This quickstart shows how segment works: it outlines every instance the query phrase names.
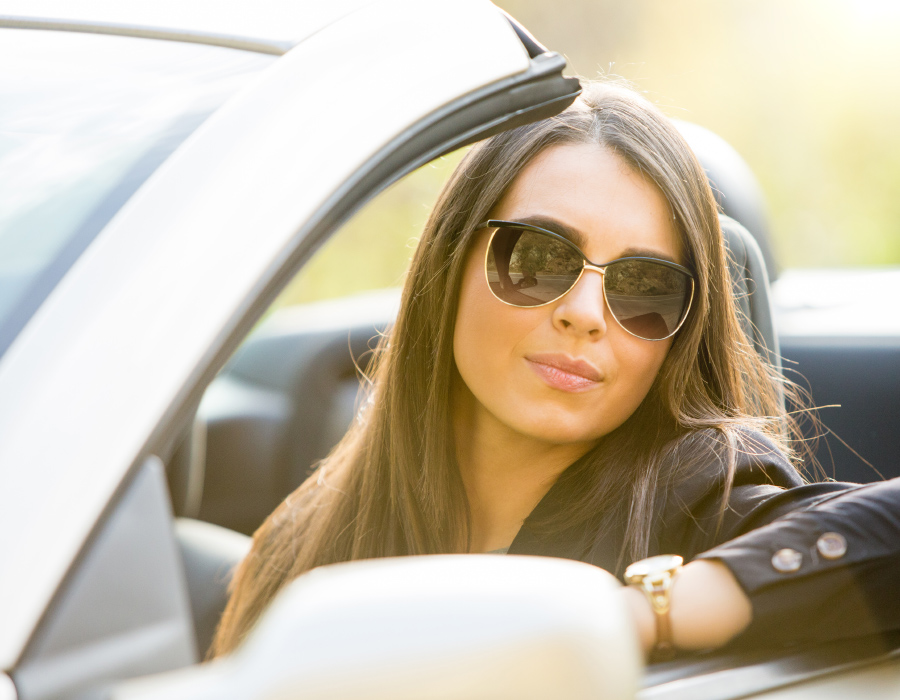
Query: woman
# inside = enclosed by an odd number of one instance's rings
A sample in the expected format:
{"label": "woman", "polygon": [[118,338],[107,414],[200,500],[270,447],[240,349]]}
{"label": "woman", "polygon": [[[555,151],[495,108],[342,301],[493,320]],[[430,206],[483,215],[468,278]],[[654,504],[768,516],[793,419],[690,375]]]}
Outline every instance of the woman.
{"label": "woman", "polygon": [[[590,562],[621,575],[626,564],[657,553],[681,554],[686,560],[843,486],[826,484],[785,491],[804,482],[791,460],[792,424],[779,399],[779,377],[748,344],[735,311],[716,206],[704,172],[669,120],[631,90],[597,83],[560,116],[493,137],[471,149],[445,188],[417,246],[396,324],[379,349],[368,403],[340,444],[256,532],[252,552],[241,565],[211,653],[223,654],[236,646],[280,587],[315,566],[361,558],[449,552],[504,552],[561,556]],[[711,557],[684,566],[671,604],[676,646],[686,649],[722,645],[750,624],[751,604],[728,567]],[[647,648],[663,645],[647,601],[636,590],[631,600]]]}

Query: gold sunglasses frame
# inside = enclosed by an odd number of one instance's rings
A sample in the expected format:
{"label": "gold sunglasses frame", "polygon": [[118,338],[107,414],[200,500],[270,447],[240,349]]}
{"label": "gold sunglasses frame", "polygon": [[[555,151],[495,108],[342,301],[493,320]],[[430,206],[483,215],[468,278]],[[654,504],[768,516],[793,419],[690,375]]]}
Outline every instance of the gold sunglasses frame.
{"label": "gold sunglasses frame", "polygon": [[[587,269],[600,273],[603,280],[602,289],[604,304],[619,327],[631,336],[650,342],[666,340],[674,336],[684,324],[691,310],[695,288],[695,276],[688,268],[670,261],[652,257],[636,256],[618,258],[601,265],[594,263],[588,259],[580,248],[567,238],[555,232],[536,226],[513,221],[497,220],[487,220],[478,226],[476,230],[488,228],[494,229],[491,233],[485,253],[484,266],[485,281],[492,296],[502,303],[512,307],[528,309],[541,307],[557,302],[569,293],[577,285]],[[546,235],[559,241],[579,254],[582,260],[582,267],[577,277],[568,289],[557,297],[544,303],[526,306],[511,303],[499,297],[491,287],[488,275],[488,260],[495,235],[502,228],[512,228]],[[672,332],[661,338],[646,338],[636,334],[626,328],[613,311],[608,301],[605,283],[606,268],[615,263],[634,260],[649,262],[674,269],[686,275],[691,282],[689,299],[678,323]]]}

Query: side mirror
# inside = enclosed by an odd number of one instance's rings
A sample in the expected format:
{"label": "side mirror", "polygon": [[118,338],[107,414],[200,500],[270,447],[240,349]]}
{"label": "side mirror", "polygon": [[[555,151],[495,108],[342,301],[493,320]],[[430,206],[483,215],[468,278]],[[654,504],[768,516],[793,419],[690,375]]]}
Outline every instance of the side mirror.
{"label": "side mirror", "polygon": [[270,700],[290,698],[342,700],[502,699],[517,700],[634,699],[643,663],[636,632],[619,595],[620,585],[611,574],[588,564],[541,557],[478,555],[442,555],[361,561],[322,567],[302,576],[282,591],[240,648],[230,657],[181,671],[129,682],[113,693],[116,700]]}

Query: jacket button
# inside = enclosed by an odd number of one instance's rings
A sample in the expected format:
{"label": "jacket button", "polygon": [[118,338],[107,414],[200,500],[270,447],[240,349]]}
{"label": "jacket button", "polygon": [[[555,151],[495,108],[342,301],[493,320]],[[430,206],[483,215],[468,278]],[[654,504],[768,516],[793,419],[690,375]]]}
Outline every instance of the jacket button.
{"label": "jacket button", "polygon": [[801,553],[793,549],[785,548],[776,552],[773,556],[771,562],[774,569],[782,573],[790,573],[798,571],[801,566],[803,557]]}
{"label": "jacket button", "polygon": [[825,559],[834,560],[841,558],[847,553],[847,541],[841,534],[834,532],[828,532],[820,536],[816,543],[817,550]]}

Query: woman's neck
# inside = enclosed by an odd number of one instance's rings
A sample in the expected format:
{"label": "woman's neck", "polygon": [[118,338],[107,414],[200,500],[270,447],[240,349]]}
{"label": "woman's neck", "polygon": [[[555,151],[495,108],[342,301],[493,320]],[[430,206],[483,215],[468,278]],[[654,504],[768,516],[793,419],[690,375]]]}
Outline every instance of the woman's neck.
{"label": "woman's neck", "polygon": [[495,551],[510,545],[524,521],[568,466],[588,451],[593,445],[584,443],[564,444],[551,443],[518,433],[500,422],[475,401],[476,406],[462,397],[454,397],[454,428],[457,459],[468,499],[470,511],[470,551],[474,553]]}

